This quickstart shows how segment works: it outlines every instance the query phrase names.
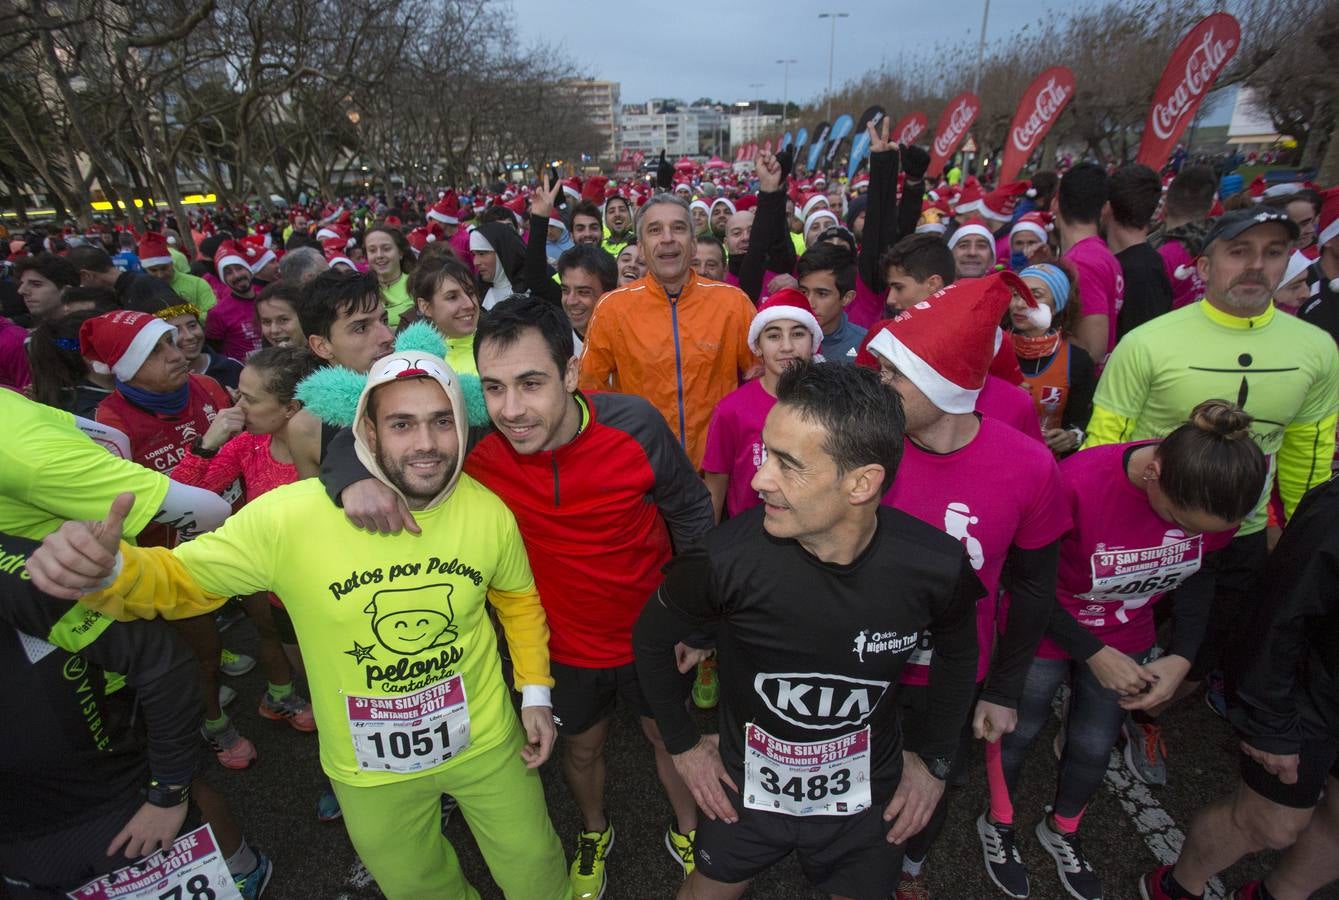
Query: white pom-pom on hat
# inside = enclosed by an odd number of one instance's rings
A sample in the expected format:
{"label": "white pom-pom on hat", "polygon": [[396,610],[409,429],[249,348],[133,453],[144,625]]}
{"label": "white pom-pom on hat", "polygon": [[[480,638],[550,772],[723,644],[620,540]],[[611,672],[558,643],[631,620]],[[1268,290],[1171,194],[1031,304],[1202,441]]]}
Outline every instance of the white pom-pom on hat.
{"label": "white pom-pom on hat", "polygon": [[1034,307],[1029,307],[1027,313],[1027,320],[1032,327],[1040,329],[1049,329],[1052,323],[1052,316],[1050,307],[1044,304],[1039,303]]}
{"label": "white pom-pom on hat", "polygon": [[1178,280],[1184,280],[1188,279],[1194,275],[1196,270],[1194,266],[1190,265],[1181,265],[1176,268],[1173,273],[1174,277]]}

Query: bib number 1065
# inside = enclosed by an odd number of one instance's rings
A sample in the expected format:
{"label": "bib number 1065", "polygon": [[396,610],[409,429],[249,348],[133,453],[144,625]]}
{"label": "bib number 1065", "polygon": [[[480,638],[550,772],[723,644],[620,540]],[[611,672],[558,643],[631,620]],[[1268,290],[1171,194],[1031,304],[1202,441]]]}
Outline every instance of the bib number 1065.
{"label": "bib number 1065", "polygon": [[807,801],[820,801],[829,796],[838,796],[846,794],[850,789],[850,772],[845,769],[839,769],[828,774],[817,774],[804,778],[797,776],[790,777],[782,784],[781,777],[771,766],[760,766],[761,788],[772,795],[785,795],[798,802]]}

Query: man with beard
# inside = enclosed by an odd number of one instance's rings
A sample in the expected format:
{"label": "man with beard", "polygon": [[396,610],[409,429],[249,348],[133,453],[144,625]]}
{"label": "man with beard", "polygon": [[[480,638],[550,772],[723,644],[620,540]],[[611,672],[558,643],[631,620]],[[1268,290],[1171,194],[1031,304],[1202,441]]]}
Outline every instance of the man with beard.
{"label": "man with beard", "polygon": [[[1270,297],[1285,271],[1298,228],[1285,212],[1267,207],[1233,211],[1217,219],[1195,264],[1206,286],[1204,300],[1163,315],[1131,331],[1119,342],[1098,384],[1085,447],[1164,437],[1203,399],[1221,397],[1234,400],[1256,420],[1253,438],[1271,462],[1271,485],[1276,479],[1286,515],[1290,516],[1306,491],[1328,479],[1334,454],[1336,414],[1339,409],[1339,350],[1323,330],[1277,311]],[[1208,629],[1180,694],[1191,693],[1215,668],[1222,651],[1250,618],[1248,613],[1260,595],[1258,581],[1267,555],[1266,528],[1269,495],[1266,491],[1253,515],[1239,529],[1219,576]],[[1147,783],[1164,784],[1168,773],[1161,729],[1154,717],[1140,713],[1126,723],[1127,761],[1134,775]],[[1221,687],[1221,676],[1209,679],[1211,691]]]}
{"label": "man with beard", "polygon": [[[111,614],[170,618],[212,611],[229,595],[271,590],[284,597],[306,662],[320,731],[322,767],[333,782],[355,850],[388,898],[477,897],[440,829],[440,794],[456,797],[496,882],[507,895],[562,900],[571,896],[561,846],[546,811],[538,768],[548,758],[555,738],[551,706],[547,624],[515,520],[499,498],[460,469],[466,435],[465,397],[456,374],[439,358],[420,352],[392,354],[373,365],[358,404],[354,437],[360,460],[416,512],[423,538],[360,533],[328,499],[316,479],[284,485],[257,499],[211,534],[170,551],[118,545],[105,523],[68,523],[30,566],[39,585],[66,599],[77,599],[119,571],[109,589],[83,598],[87,605]],[[518,719],[509,696],[486,603],[496,610],[510,648],[522,708]]]}
{"label": "man with beard", "polygon": [[228,288],[228,294],[222,297],[207,313],[205,327],[205,339],[225,355],[243,361],[263,344],[257,324],[254,305],[258,292],[253,281],[252,271],[243,250],[229,239],[220,244],[214,255],[215,267],[219,278]]}
{"label": "man with beard", "polygon": [[205,315],[216,303],[215,293],[203,279],[176,268],[166,238],[158,232],[145,232],[139,243],[139,258],[146,274],[166,282],[178,297],[194,306],[200,315]]}
{"label": "man with beard", "polygon": [[603,245],[604,249],[615,257],[634,237],[632,225],[633,217],[629,200],[621,194],[616,194],[606,199],[604,206],[604,221],[605,235]]}
{"label": "man with beard", "polygon": [[599,209],[591,201],[580,201],[574,208],[571,215],[571,234],[573,242],[577,244],[587,244],[599,246],[602,238],[603,230]]}

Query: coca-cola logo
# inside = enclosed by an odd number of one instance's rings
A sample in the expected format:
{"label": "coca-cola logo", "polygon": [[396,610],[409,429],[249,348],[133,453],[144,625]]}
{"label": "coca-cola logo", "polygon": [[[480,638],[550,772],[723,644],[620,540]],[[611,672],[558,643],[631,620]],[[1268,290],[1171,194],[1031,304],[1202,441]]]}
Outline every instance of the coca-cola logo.
{"label": "coca-cola logo", "polygon": [[976,109],[968,100],[963,99],[953,110],[946,128],[936,138],[934,142],[934,149],[936,153],[946,157],[963,134],[975,115]]}
{"label": "coca-cola logo", "polygon": [[926,122],[918,118],[906,124],[898,137],[898,142],[902,144],[913,143],[924,131],[926,127]]}
{"label": "coca-cola logo", "polygon": [[1011,131],[1011,139],[1015,148],[1022,153],[1030,153],[1040,136],[1059,112],[1071,94],[1073,89],[1065,84],[1057,85],[1053,76],[1037,95],[1034,109],[1024,123]]}
{"label": "coca-cola logo", "polygon": [[1223,40],[1215,39],[1215,30],[1210,27],[1192,51],[1186,62],[1182,80],[1164,101],[1154,104],[1151,119],[1152,128],[1157,137],[1166,141],[1174,135],[1181,120],[1193,111],[1199,99],[1212,84],[1236,49],[1237,41],[1236,37]]}

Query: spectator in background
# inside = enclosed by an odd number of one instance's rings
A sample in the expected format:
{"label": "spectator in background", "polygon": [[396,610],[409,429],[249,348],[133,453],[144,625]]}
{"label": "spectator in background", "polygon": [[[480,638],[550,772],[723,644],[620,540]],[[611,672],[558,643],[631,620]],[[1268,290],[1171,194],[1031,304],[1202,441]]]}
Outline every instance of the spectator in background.
{"label": "spectator in background", "polygon": [[18,293],[24,304],[33,323],[58,319],[66,314],[62,294],[64,288],[78,286],[80,281],[80,274],[67,259],[47,253],[41,253],[35,256],[25,257],[17,261],[14,269],[18,282]]}
{"label": "spectator in background", "polygon": [[1178,309],[1204,296],[1205,285],[1197,270],[1195,262],[1204,246],[1204,240],[1212,223],[1208,217],[1216,196],[1216,180],[1213,170],[1207,166],[1189,166],[1182,169],[1169,186],[1164,200],[1164,219],[1162,225],[1149,235],[1148,241],[1160,254],[1172,287],[1172,309]]}
{"label": "spectator in background", "polygon": [[211,287],[202,279],[178,268],[164,235],[154,232],[146,232],[139,244],[139,260],[146,273],[165,282],[178,297],[194,306],[204,316],[218,300]]}
{"label": "spectator in background", "polygon": [[1099,233],[1100,221],[1109,196],[1108,176],[1102,167],[1091,163],[1082,163],[1063,174],[1053,205],[1064,258],[1069,260],[1078,272],[1078,282],[1083,314],[1073,336],[1074,342],[1087,351],[1100,368],[1116,344],[1118,316],[1124,301],[1124,280],[1120,265]]}
{"label": "spectator in background", "polygon": [[303,285],[322,272],[327,270],[328,265],[324,257],[318,249],[305,245],[301,245],[287,251],[279,263],[279,281],[298,286]]}
{"label": "spectator in background", "polygon": [[1132,164],[1119,169],[1110,177],[1108,204],[1102,215],[1105,237],[1121,268],[1125,286],[1124,301],[1117,318],[1118,339],[1141,324],[1171,310],[1172,288],[1161,257],[1147,242],[1147,233],[1161,197],[1161,182],[1157,173],[1147,166]]}
{"label": "spectator in background", "polygon": [[178,296],[166,282],[146,274],[142,271],[122,271],[116,268],[111,257],[101,249],[90,247],[74,247],[66,256],[67,262],[77,270],[80,285],[87,287],[97,287],[111,289],[116,294],[118,305],[123,308],[151,312],[165,306],[171,306],[179,302]]}

